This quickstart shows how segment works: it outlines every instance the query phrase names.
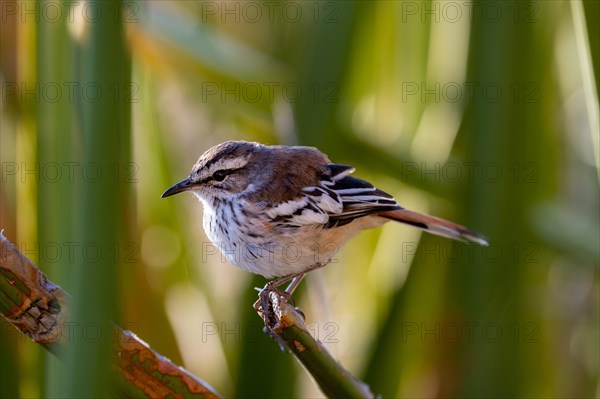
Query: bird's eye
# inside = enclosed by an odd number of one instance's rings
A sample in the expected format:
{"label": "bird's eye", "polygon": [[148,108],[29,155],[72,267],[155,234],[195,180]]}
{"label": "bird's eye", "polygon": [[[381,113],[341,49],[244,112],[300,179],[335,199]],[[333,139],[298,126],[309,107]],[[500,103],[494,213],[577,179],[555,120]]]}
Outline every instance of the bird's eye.
{"label": "bird's eye", "polygon": [[215,181],[219,181],[220,182],[225,180],[225,178],[229,175],[225,172],[227,171],[220,170],[215,172],[214,172],[212,176]]}

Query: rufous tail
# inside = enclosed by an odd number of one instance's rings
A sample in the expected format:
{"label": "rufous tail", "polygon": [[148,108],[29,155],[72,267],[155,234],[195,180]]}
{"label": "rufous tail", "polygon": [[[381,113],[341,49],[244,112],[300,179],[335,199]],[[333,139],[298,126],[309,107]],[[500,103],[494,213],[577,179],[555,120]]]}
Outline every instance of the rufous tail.
{"label": "rufous tail", "polygon": [[471,242],[488,247],[488,241],[481,233],[467,228],[461,225],[435,217],[404,209],[380,213],[379,216],[421,228],[430,233],[441,236],[465,242]]}

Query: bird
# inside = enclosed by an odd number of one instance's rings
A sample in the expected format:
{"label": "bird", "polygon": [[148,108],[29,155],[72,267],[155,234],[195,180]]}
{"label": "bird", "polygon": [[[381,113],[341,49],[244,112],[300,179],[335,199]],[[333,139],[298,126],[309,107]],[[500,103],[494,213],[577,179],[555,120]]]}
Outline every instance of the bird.
{"label": "bird", "polygon": [[239,141],[227,141],[209,149],[201,155],[186,178],[168,188],[160,197],[164,198],[186,191],[192,192],[203,204],[203,228],[208,238],[232,264],[246,271],[266,277],[271,287],[277,287],[291,281],[285,292],[292,293],[306,273],[326,265],[348,240],[363,230],[378,227],[389,221],[399,222],[419,228],[429,233],[461,241],[487,246],[489,242],[481,233],[449,221],[403,208],[391,195],[377,188],[369,182],[351,175],[355,170],[353,166],[332,163],[328,157],[316,148],[303,146],[266,145],[255,142]]}

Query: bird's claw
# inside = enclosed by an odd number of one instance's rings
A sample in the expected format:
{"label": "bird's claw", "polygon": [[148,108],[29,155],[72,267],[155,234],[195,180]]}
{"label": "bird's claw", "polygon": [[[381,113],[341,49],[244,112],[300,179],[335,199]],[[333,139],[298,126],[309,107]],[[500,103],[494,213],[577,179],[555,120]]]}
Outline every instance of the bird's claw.
{"label": "bird's claw", "polygon": [[[273,304],[276,303],[276,307],[279,308],[282,303],[287,303],[294,307],[295,307],[295,302],[293,296],[288,292],[279,290],[269,281],[259,292],[257,301],[253,305],[254,308],[264,320],[266,329],[272,331],[279,326],[279,319]],[[305,316],[300,312],[303,317]]]}

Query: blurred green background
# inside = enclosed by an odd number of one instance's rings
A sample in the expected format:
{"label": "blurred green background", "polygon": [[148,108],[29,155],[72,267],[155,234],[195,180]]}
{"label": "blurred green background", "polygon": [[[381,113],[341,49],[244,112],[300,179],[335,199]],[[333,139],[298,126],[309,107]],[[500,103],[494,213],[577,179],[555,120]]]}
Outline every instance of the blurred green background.
{"label": "blurred green background", "polygon": [[[408,208],[454,220],[487,234],[492,245],[485,249],[427,235],[393,223],[354,238],[327,268],[310,274],[297,297],[311,330],[346,367],[384,397],[455,398],[512,397],[535,398],[599,398],[599,266],[600,262],[598,81],[600,8],[597,1],[440,2],[422,1],[247,1],[183,1],[113,2],[1,1],[1,143],[0,229],[55,282],[73,294],[79,329],[72,330],[77,349],[66,364],[55,360],[0,319],[0,395],[7,397],[56,397],[107,394],[101,350],[87,348],[95,336],[85,329],[89,312],[116,320],[166,356],[190,370],[228,397],[318,397],[322,394],[297,362],[261,333],[261,321],[250,306],[264,280],[239,271],[213,252],[203,232],[201,206],[189,195],[160,200],[162,190],[185,177],[199,155],[213,145],[231,139],[317,146],[335,162],[356,165],[356,176],[371,180]],[[110,342],[110,332],[100,327],[101,342]]]}

